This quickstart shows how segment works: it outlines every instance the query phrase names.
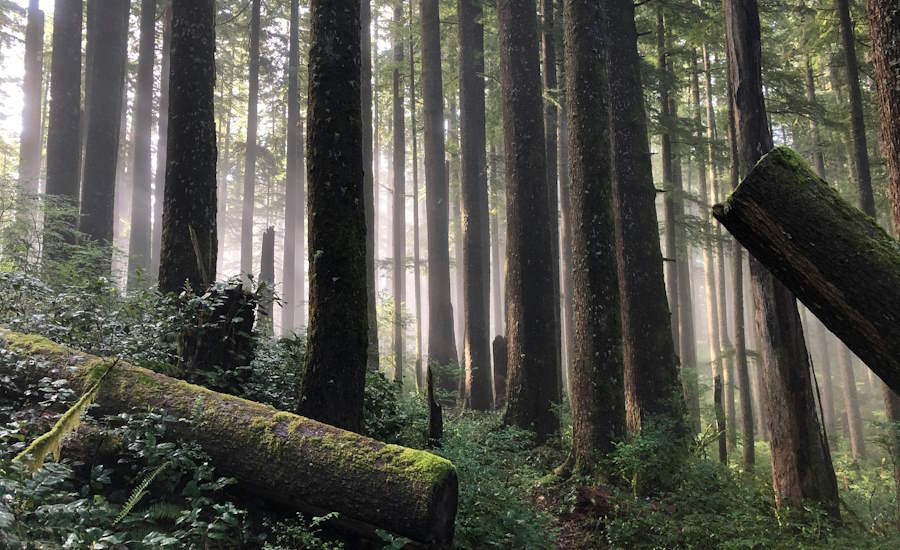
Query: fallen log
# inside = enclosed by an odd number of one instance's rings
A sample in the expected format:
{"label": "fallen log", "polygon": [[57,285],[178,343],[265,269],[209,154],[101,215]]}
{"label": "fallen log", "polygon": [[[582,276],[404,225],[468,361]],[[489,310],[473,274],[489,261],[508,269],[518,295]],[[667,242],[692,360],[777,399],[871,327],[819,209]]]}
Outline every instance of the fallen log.
{"label": "fallen log", "polygon": [[836,191],[814,174],[800,157],[788,148],[778,148],[764,156],[724,204],[713,206],[713,216],[723,224],[741,244],[780,280],[837,336],[854,352],[895,392],[900,392],[900,244],[863,213],[842,199]]}
{"label": "fallen log", "polygon": [[[386,444],[272,407],[214,391],[121,362],[104,378],[95,401],[102,411],[116,413],[136,409],[161,409],[173,416],[192,421],[174,425],[175,436],[200,444],[221,473],[238,478],[242,487],[288,509],[316,513],[338,511],[341,521],[363,531],[378,527],[424,544],[447,545],[452,541],[457,504],[458,482],[454,466],[447,460],[427,452]],[[0,374],[34,381],[46,376],[67,379],[77,387],[87,388],[107,367],[110,362],[62,347],[42,337],[0,330],[0,346],[37,360],[5,370],[0,365]]]}

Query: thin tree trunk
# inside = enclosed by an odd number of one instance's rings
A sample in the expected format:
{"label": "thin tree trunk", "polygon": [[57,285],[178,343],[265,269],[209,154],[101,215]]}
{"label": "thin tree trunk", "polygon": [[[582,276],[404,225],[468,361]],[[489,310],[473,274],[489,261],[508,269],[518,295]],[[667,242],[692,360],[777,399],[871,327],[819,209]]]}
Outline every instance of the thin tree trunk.
{"label": "thin tree trunk", "polygon": [[[503,312],[502,286],[501,284],[503,265],[500,247],[500,215],[501,201],[504,197],[502,191],[502,184],[498,175],[497,156],[495,142],[491,140],[488,161],[490,194],[492,201],[490,211],[491,263],[491,312],[494,337],[505,335]],[[494,372],[499,366],[494,362]]]}
{"label": "thin tree trunk", "polygon": [[462,250],[464,330],[465,405],[475,410],[488,410],[492,406],[490,323],[490,253],[488,195],[485,152],[486,148],[484,62],[484,36],[482,2],[475,0],[458,0],[460,57],[459,68],[461,119],[460,131],[461,145]]}
{"label": "thin tree trunk", "polygon": [[41,104],[43,70],[44,24],[44,14],[39,8],[39,0],[29,0],[25,37],[25,66],[23,82],[23,96],[22,127],[19,148],[19,187],[21,192],[29,196],[35,196],[38,192],[41,167],[42,145]]}
{"label": "thin tree trunk", "polygon": [[366,226],[362,148],[361,84],[358,78],[347,79],[347,75],[360,74],[360,3],[337,0],[312,0],[310,8],[310,36],[307,139],[309,196],[308,203],[310,285],[309,294],[310,322],[306,363],[300,394],[300,412],[323,422],[355,431],[361,430],[367,357],[368,313],[359,311],[367,301],[366,276]]}
{"label": "thin tree trunk", "polygon": [[217,252],[216,209],[216,145],[214,117],[215,69],[215,0],[199,0],[194,2],[174,2],[172,9],[170,74],[168,97],[167,155],[160,255],[159,287],[162,292],[179,293],[187,283],[197,293],[201,293],[214,281]]}
{"label": "thin tree trunk", "polygon": [[[302,272],[302,266],[298,269],[302,254],[297,254],[298,245],[302,247],[302,243],[298,238],[298,226],[303,224],[303,208],[298,199],[302,192],[299,188],[304,181],[300,169],[302,162],[300,155],[300,107],[298,73],[299,69],[299,0],[290,0],[289,45],[287,73],[288,83],[287,106],[288,112],[286,146],[285,225],[282,282],[282,294],[283,298],[281,327],[283,334],[291,334],[298,328],[295,318],[298,302],[302,299],[298,291],[297,279],[298,271]],[[362,87],[367,84],[363,80]]]}
{"label": "thin tree trunk", "polygon": [[272,312],[274,289],[274,254],[275,232],[274,227],[270,226],[263,232],[260,259],[260,268],[258,280],[262,289],[262,294],[258,305],[257,330],[267,337],[271,337],[273,333],[273,321]]}
{"label": "thin tree trunk", "polygon": [[[153,276],[158,276],[160,264],[160,251],[162,239],[162,216],[167,166],[167,146],[168,124],[171,38],[172,32],[171,26],[172,10],[171,5],[166,8],[163,17],[163,35],[161,55],[160,86],[160,92],[158,114],[158,128],[156,166],[156,171],[154,179],[154,200],[150,271]],[[223,241],[219,246],[225,246]]]}
{"label": "thin tree trunk", "polygon": [[150,266],[151,198],[152,190],[151,143],[153,92],[153,70],[155,58],[156,10],[156,0],[141,0],[141,30],[139,51],[137,83],[132,133],[134,137],[131,220],[128,269],[128,286],[133,289],[139,282],[139,276],[146,276]]}
{"label": "thin tree trunk", "polygon": [[393,76],[393,255],[393,273],[392,278],[394,306],[392,346],[394,355],[394,380],[401,381],[403,376],[404,344],[402,320],[405,302],[404,298],[406,249],[405,236],[406,232],[405,203],[405,123],[402,85],[400,71],[404,56],[402,39],[399,35],[403,16],[401,0],[395,0],[393,11],[395,29],[392,37],[394,65]]}
{"label": "thin tree trunk", "polygon": [[[560,429],[552,407],[560,398],[556,347],[548,344],[558,337],[556,303],[547,298],[553,295],[553,273],[558,267],[553,261],[549,227],[551,214],[547,201],[547,185],[540,73],[537,43],[537,19],[533,3],[528,0],[498,0],[500,57],[507,187],[507,232],[508,306],[507,323],[509,336],[507,405],[505,420],[508,424],[535,430],[539,442]],[[573,100],[569,91],[570,110]]]}
{"label": "thin tree trunk", "polygon": [[616,220],[613,209],[614,194],[612,177],[613,165],[611,157],[607,52],[604,40],[605,21],[599,3],[589,0],[565,0],[565,22],[567,110],[570,148],[571,204],[573,219],[573,259],[578,267],[575,271],[575,334],[576,345],[572,373],[573,451],[576,471],[591,471],[597,467],[597,459],[613,450],[613,444],[625,436],[624,362],[622,346],[622,312],[619,296],[619,270],[616,255]]}
{"label": "thin tree trunk", "polygon": [[418,143],[416,117],[416,93],[414,43],[413,38],[413,0],[409,1],[409,31],[410,39],[409,43],[410,113],[412,148],[413,193],[413,235],[414,285],[416,353],[415,362],[415,380],[417,391],[421,392],[425,391],[425,382],[422,367],[422,325],[420,253],[419,218],[418,177]]}
{"label": "thin tree trunk", "polygon": [[246,277],[253,272],[253,233],[255,198],[257,145],[259,77],[260,22],[261,0],[251,0],[251,15],[249,43],[248,105],[247,114],[247,123],[243,190],[241,224],[241,245],[240,270],[242,277]]}
{"label": "thin tree trunk", "polygon": [[[816,413],[807,353],[794,296],[753,258],[750,269],[757,312],[757,327],[763,343],[763,376],[771,436],[772,469],[776,503],[779,507],[787,505],[799,508],[806,499],[817,501],[833,517],[839,517],[836,481],[827,444],[822,437]],[[772,149],[772,139],[767,127],[765,105],[762,93],[760,28],[757,0],[725,0],[726,41],[730,57],[729,75],[732,85],[731,99],[734,103],[736,135],[741,168],[747,174],[764,152]]]}
{"label": "thin tree trunk", "polygon": [[839,355],[844,404],[847,417],[848,437],[850,441],[851,455],[856,460],[862,460],[865,455],[865,447],[858,395],[854,374],[851,352],[845,345],[839,344]]}
{"label": "thin tree trunk", "polygon": [[[90,72],[86,77],[91,82],[86,111],[88,128],[83,169],[82,203],[79,221],[79,230],[97,243],[112,244],[114,234],[116,177],[123,115],[123,91],[125,79],[129,5],[128,0],[112,0],[103,4],[103,9],[97,9],[97,20],[94,33],[88,35],[88,42],[94,41],[94,56]],[[109,270],[110,256],[105,253],[101,272]]]}

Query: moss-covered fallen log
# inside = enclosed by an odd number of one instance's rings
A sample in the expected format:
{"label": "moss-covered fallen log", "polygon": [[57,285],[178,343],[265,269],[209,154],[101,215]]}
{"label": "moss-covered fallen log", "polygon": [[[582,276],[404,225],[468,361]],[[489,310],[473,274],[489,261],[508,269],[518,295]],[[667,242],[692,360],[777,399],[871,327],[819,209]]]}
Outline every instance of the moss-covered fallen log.
{"label": "moss-covered fallen log", "polygon": [[816,176],[796,153],[786,148],[777,148],[763,158],[724,204],[713,207],[713,214],[734,236],[802,301],[816,316],[896,392],[900,392],[900,243],[885,232],[870,218],[841,198],[835,189]]}
{"label": "moss-covered fallen log", "polygon": [[[288,509],[318,513],[336,510],[343,522],[363,530],[375,527],[402,535],[420,543],[444,545],[452,540],[457,503],[457,475],[451,462],[427,452],[387,444],[264,405],[197,386],[122,362],[105,377],[95,401],[103,411],[116,413],[136,409],[161,409],[173,416],[192,420],[175,426],[175,436],[198,443],[209,454],[218,470],[239,480],[242,487]],[[67,379],[77,387],[88,388],[111,363],[55,344],[44,338],[0,330],[0,346],[39,360],[6,369],[0,365],[0,374],[35,380],[48,376]]]}

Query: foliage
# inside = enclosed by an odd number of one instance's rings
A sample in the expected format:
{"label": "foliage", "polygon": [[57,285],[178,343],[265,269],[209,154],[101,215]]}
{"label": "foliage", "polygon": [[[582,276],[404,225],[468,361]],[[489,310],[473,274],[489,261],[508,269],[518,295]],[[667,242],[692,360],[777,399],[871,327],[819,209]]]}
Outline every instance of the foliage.
{"label": "foliage", "polygon": [[337,513],[330,513],[323,516],[319,516],[308,519],[300,513],[292,521],[285,520],[277,522],[266,521],[266,525],[271,533],[270,540],[263,546],[264,550],[342,550],[344,547],[342,543],[325,540],[321,536],[321,526],[327,522],[338,517]]}

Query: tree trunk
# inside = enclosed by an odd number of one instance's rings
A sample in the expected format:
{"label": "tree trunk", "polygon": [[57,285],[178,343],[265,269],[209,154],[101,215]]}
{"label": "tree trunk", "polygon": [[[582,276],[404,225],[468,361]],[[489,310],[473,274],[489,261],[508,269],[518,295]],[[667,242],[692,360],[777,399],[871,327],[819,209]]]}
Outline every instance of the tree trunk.
{"label": "tree trunk", "polygon": [[[492,395],[491,378],[490,309],[490,253],[488,196],[485,151],[486,147],[484,70],[484,33],[481,2],[474,0],[458,0],[459,24],[459,46],[460,52],[459,69],[461,118],[460,133],[461,142],[462,248],[464,330],[465,405],[473,410],[487,410],[491,408]],[[538,40],[535,31],[534,44]]]}
{"label": "tree trunk", "polygon": [[555,346],[557,367],[560,381],[557,387],[562,388],[566,382],[566,374],[562,362],[561,322],[560,309],[561,298],[560,281],[560,253],[559,230],[557,132],[558,113],[556,100],[558,84],[557,83],[554,29],[554,0],[541,0],[541,34],[543,91],[546,98],[543,104],[545,146],[549,217],[551,244],[551,259],[553,267],[553,276],[552,299],[554,306],[556,336],[553,341]]}
{"label": "tree trunk", "polygon": [[160,254],[159,287],[162,292],[180,292],[187,281],[194,292],[201,293],[214,281],[217,251],[216,212],[216,148],[214,115],[215,61],[215,4],[213,0],[173,3],[170,73],[165,194],[162,218],[162,242]]}
{"label": "tree trunk", "polygon": [[[821,138],[817,122],[815,117],[810,117],[809,123],[813,141],[813,155],[815,163],[816,172],[819,177],[825,178],[825,166]],[[815,81],[810,56],[806,54],[805,59],[805,79],[807,99],[810,108],[814,108],[816,104],[815,85]]]}
{"label": "tree trunk", "polygon": [[[571,370],[574,353],[574,289],[573,260],[571,250],[572,237],[570,195],[569,185],[570,181],[568,168],[569,162],[568,143],[567,108],[564,89],[560,89],[560,95],[559,140],[558,165],[559,169],[560,191],[559,203],[560,211],[561,257],[562,266],[561,291],[563,298],[562,308],[563,332],[565,343],[565,357],[562,369],[566,374],[566,384],[562,391],[571,394],[571,386],[568,382],[568,374]],[[561,79],[565,82],[565,73],[561,70]],[[559,64],[564,68],[564,54]]]}
{"label": "tree trunk", "polygon": [[260,261],[260,270],[258,280],[262,289],[258,311],[258,330],[266,336],[273,336],[273,319],[274,277],[274,255],[275,227],[269,226],[263,234]]}
{"label": "tree trunk", "polygon": [[405,121],[403,101],[403,92],[400,71],[404,56],[401,34],[403,13],[401,0],[395,0],[393,11],[395,29],[392,36],[394,65],[393,74],[393,232],[393,273],[392,278],[394,307],[392,345],[394,356],[394,380],[398,381],[402,380],[404,357],[404,344],[402,320],[405,302],[404,297],[404,285],[406,273],[406,263],[405,174]]}
{"label": "tree trunk", "polygon": [[365,217],[363,181],[361,99],[359,79],[346,76],[360,74],[360,16],[358,3],[335,0],[312,0],[307,114],[309,262],[310,267],[308,352],[301,390],[300,412],[337,426],[356,431],[361,428],[367,355],[368,314],[359,310],[367,302]]}
{"label": "tree trunk", "polygon": [[425,382],[422,370],[422,333],[421,278],[420,238],[418,183],[418,142],[416,116],[417,105],[416,100],[415,59],[414,43],[412,38],[414,34],[413,27],[413,0],[409,1],[409,48],[410,126],[410,132],[412,140],[413,204],[413,250],[415,325],[416,351],[415,362],[415,382],[417,391],[422,392]]}
{"label": "tree trunk", "polygon": [[[97,11],[97,23],[92,34],[88,34],[88,42],[94,41],[94,55],[90,73],[86,77],[90,82],[91,93],[86,98],[87,133],[83,171],[82,203],[79,222],[79,230],[97,243],[111,244],[113,239],[114,211],[117,165],[122,117],[128,25],[129,2],[125,0],[113,0]],[[108,271],[110,258],[106,257],[102,270]]]}
{"label": "tree trunk", "polygon": [[443,423],[442,408],[435,397],[434,390],[434,385],[432,373],[430,366],[426,366],[426,398],[429,407],[428,416],[428,429],[427,446],[430,448],[440,447],[443,434]]}
{"label": "tree trunk", "polygon": [[133,127],[132,131],[134,139],[132,185],[132,204],[131,209],[128,272],[128,286],[133,289],[137,287],[141,276],[146,277],[150,266],[151,202],[152,169],[151,164],[151,142],[153,95],[153,69],[155,60],[156,8],[156,0],[141,0],[141,28]]}
{"label": "tree trunk", "polygon": [[864,458],[865,454],[864,437],[856,384],[854,376],[851,352],[846,346],[840,345],[839,355],[841,378],[843,389],[844,406],[847,418],[848,438],[850,440],[851,454],[854,460],[860,460]]}
{"label": "tree trunk", "polygon": [[[763,358],[763,377],[770,431],[773,478],[776,503],[779,507],[787,505],[799,508],[805,499],[816,501],[833,517],[839,517],[836,482],[830,455],[820,429],[815,407],[807,352],[794,296],[754,258],[750,268],[756,312],[757,325],[763,346],[760,352]],[[756,0],[725,0],[726,40],[730,57],[729,75],[732,85],[737,143],[743,172],[748,173],[764,152],[772,148],[762,91],[760,25]]]}
{"label": "tree trunk", "polygon": [[[153,220],[150,269],[152,276],[158,276],[160,265],[160,253],[162,238],[162,216],[167,166],[167,154],[170,66],[170,57],[172,28],[172,8],[169,4],[163,15],[163,23],[160,80],[160,92],[158,114],[158,128],[156,165],[154,197]],[[220,245],[224,247],[224,240]]]}
{"label": "tree trunk", "polygon": [[[151,407],[192,421],[173,424],[171,436],[200,444],[220,472],[239,478],[242,487],[289,510],[311,512],[336,511],[347,524],[372,532],[372,527],[381,527],[425,544],[449,543],[452,539],[457,502],[457,476],[451,462],[426,452],[383,443],[262,404],[219,393],[119,361],[105,378],[96,401],[102,411],[114,414]],[[20,376],[36,381],[42,377],[65,378],[75,385],[87,387],[110,364],[103,359],[72,351],[39,337],[3,332],[3,347],[39,359],[28,371],[2,374]],[[174,46],[178,45],[180,5],[175,3]]]}
{"label": "tree trunk", "polygon": [[[492,202],[490,210],[491,286],[491,313],[493,329],[491,335],[505,335],[502,282],[504,265],[502,258],[500,242],[500,210],[505,199],[505,191],[502,186],[502,182],[498,173],[498,162],[495,144],[491,140],[488,161],[490,197]],[[495,361],[494,372],[498,369]]]}
{"label": "tree trunk", "polygon": [[[560,399],[556,347],[548,344],[558,337],[556,303],[547,297],[553,296],[553,271],[558,267],[553,263],[549,228],[551,215],[547,201],[547,186],[540,74],[537,43],[537,19],[533,2],[526,0],[498,0],[498,12],[507,195],[508,375],[506,423],[535,430],[539,442],[558,431],[559,425],[552,406]],[[569,94],[570,110],[573,99]]]}
{"label": "tree trunk", "polygon": [[[714,207],[714,214],[746,247],[793,291],[828,328],[840,338],[896,392],[900,387],[900,334],[896,320],[896,312],[900,306],[900,252],[896,241],[879,228],[872,220],[840,198],[836,191],[812,174],[799,157],[788,149],[780,148],[767,155],[723,206]],[[865,281],[860,280],[859,273],[869,274]]]}
{"label": "tree trunk", "polygon": [[420,0],[422,83],[424,129],[424,154],[426,189],[426,209],[428,264],[428,364],[451,365],[456,364],[457,358],[450,289],[449,220],[449,187],[445,172],[443,85],[441,65],[439,1],[435,0]]}
{"label": "tree trunk", "polygon": [[39,8],[39,1],[30,0],[27,15],[25,38],[22,125],[19,148],[19,190],[27,196],[36,196],[38,192],[41,167],[42,144],[41,125],[41,101],[43,70],[44,24],[44,14]]}
{"label": "tree trunk", "polygon": [[659,415],[675,423],[676,430],[688,430],[684,423],[684,399],[680,386],[666,294],[662,255],[659,242],[655,202],[656,195],[650,160],[649,139],[642,89],[634,10],[632,0],[615,0],[607,4],[611,119],[614,173],[613,184],[616,219],[618,278],[621,295],[626,415],[630,432],[638,431],[644,418]]}
{"label": "tree trunk", "polygon": [[255,199],[258,115],[259,75],[260,22],[261,0],[251,0],[251,15],[249,41],[248,105],[243,189],[241,227],[241,245],[240,270],[242,277],[246,277],[253,272],[253,234]]}
{"label": "tree trunk", "polygon": [[507,371],[508,359],[507,340],[503,335],[497,335],[492,342],[492,350],[494,363],[495,367],[494,372],[494,405],[496,410],[501,410],[505,407],[507,390]]}
{"label": "tree trunk", "polygon": [[718,454],[720,463],[727,465],[728,461],[727,455],[726,428],[726,422],[725,411],[723,405],[723,383],[721,374],[714,374],[714,402],[716,429],[717,434],[716,439],[718,443]]}
{"label": "tree trunk", "polygon": [[[285,218],[283,262],[282,279],[282,294],[283,298],[281,326],[282,334],[291,334],[298,328],[296,317],[298,303],[302,301],[302,284],[298,285],[298,274],[302,276],[302,243],[297,226],[303,224],[303,206],[299,200],[302,195],[303,178],[300,151],[301,132],[299,86],[298,78],[299,68],[299,0],[290,0],[289,45],[287,75],[288,82],[287,109],[288,113],[286,147]],[[367,81],[362,80],[363,90]],[[298,245],[301,251],[298,255]]]}
{"label": "tree trunk", "polygon": [[366,247],[368,335],[367,368],[376,372],[379,367],[378,333],[377,320],[375,274],[375,178],[373,171],[373,99],[372,76],[372,42],[370,33],[371,23],[371,0],[360,0],[361,46],[361,95],[362,109],[364,188],[366,223]]}
{"label": "tree trunk", "polygon": [[564,16],[566,53],[567,111],[569,131],[573,252],[575,286],[575,347],[572,373],[573,451],[576,471],[592,471],[597,465],[596,460],[613,450],[613,444],[625,435],[624,361],[622,347],[622,311],[619,298],[619,270],[616,255],[616,221],[613,208],[612,160],[610,150],[607,50],[604,38],[604,19],[599,4],[591,0],[566,0]]}

